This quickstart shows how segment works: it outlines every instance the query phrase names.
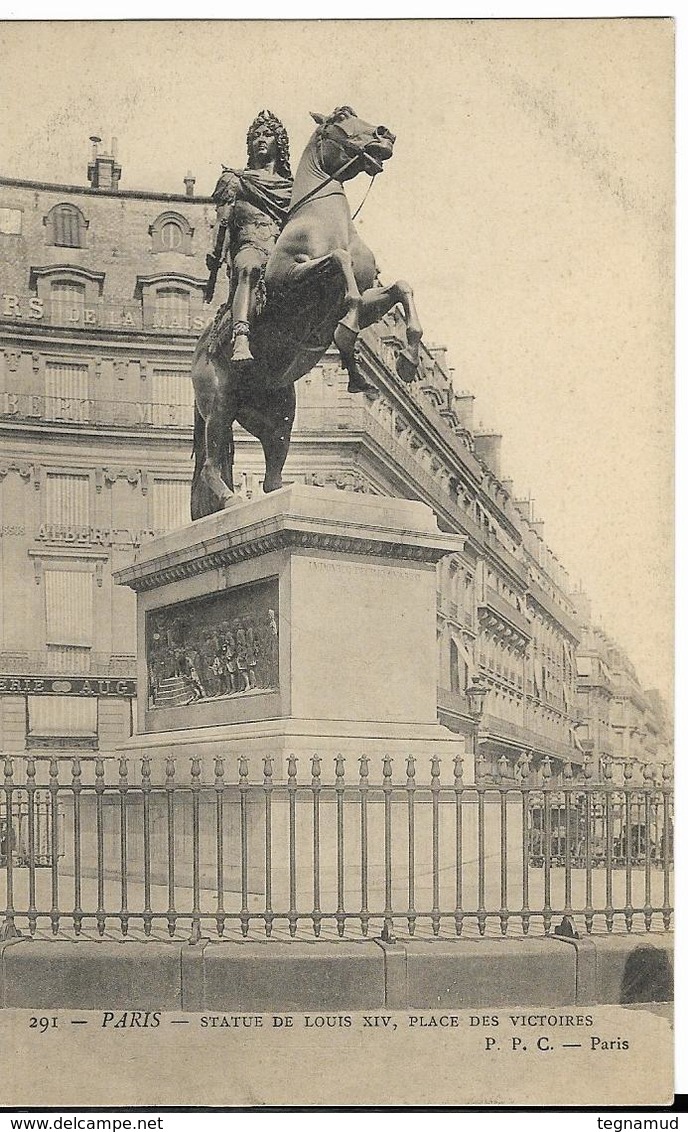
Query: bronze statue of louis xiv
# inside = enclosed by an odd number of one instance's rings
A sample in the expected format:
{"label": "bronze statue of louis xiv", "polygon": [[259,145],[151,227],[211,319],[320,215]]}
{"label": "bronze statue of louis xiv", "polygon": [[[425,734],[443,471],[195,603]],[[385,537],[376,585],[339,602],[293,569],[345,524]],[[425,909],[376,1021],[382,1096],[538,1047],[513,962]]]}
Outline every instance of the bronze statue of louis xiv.
{"label": "bronze statue of louis xiv", "polygon": [[293,179],[290,166],[288,134],[282,122],[268,110],[262,110],[252,123],[247,134],[248,164],[243,170],[224,167],[212,196],[217,212],[217,228],[214,249],[206,260],[210,273],[205,295],[208,302],[212,297],[218,272],[222,264],[226,264],[229,280],[229,300],[216,319],[211,349],[220,345],[232,327],[231,362],[241,364],[251,363],[250,329],[259,310],[259,285],[262,271],[286,220],[291,198]]}

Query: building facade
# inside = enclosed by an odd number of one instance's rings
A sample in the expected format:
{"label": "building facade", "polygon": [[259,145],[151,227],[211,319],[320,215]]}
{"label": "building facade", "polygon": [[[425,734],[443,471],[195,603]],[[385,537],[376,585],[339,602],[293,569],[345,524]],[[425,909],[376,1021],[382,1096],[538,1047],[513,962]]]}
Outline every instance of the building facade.
{"label": "building facade", "polygon": [[[210,198],[195,196],[193,177],[185,177],[183,194],[120,190],[121,169],[113,153],[92,153],[85,186],[0,179],[0,565],[4,598],[0,615],[0,746],[9,753],[32,749],[112,752],[135,728],[135,630],[133,593],[112,584],[112,573],[147,540],[189,520],[193,397],[188,368],[196,337],[227,293],[220,284],[214,306],[202,303],[215,211]],[[474,429],[472,394],[456,391],[444,348],[423,346],[420,380],[410,386],[400,383],[394,367],[405,329],[399,312],[361,335],[360,362],[378,392],[364,396],[346,393],[347,379],[333,351],[297,385],[298,406],[286,480],[421,499],[433,508],[443,529],[463,536],[463,550],[439,563],[437,578],[437,673],[439,719],[466,739],[486,775],[512,774],[526,754],[536,771],[547,757],[555,779],[569,763],[577,776],[591,742],[599,755],[631,741],[640,704],[637,683],[620,658],[609,662],[618,679],[610,692],[596,685],[586,695],[579,658],[593,654],[590,631],[571,596],[567,573],[547,546],[531,500],[517,499],[500,466],[500,436]],[[257,442],[237,427],[237,484],[247,499],[261,491],[262,455]],[[591,713],[582,744],[580,712],[587,702]],[[642,724],[650,735],[649,708]]]}

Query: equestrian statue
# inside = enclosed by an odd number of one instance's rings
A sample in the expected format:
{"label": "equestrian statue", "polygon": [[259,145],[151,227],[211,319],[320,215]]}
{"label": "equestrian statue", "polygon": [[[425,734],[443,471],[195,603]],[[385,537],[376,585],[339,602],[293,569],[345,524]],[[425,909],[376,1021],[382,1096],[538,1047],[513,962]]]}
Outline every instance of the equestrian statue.
{"label": "equestrian statue", "polygon": [[193,357],[191,374],[195,393],[194,468],[191,496],[192,520],[225,508],[235,503],[232,471],[234,448],[232,425],[236,421],[261,442],[265,458],[264,492],[280,489],[296,407],[295,382],[313,369],[334,341],[348,376],[348,392],[364,393],[372,388],[357,369],[355,350],[358,334],[400,303],[405,316],[407,345],[397,357],[397,374],[408,383],[417,376],[422,331],[409,285],[401,279],[386,287],[379,285],[374,257],[355,231],[343,184],[364,172],[375,178],[392,155],[395,137],[385,126],[373,126],[360,119],[351,107],[342,106],[329,115],[312,114],[316,124],[292,182],[286,129],[272,113],[263,110],[247,132],[248,164],[244,171],[225,168],[213,195],[218,219],[214,251],[206,258],[210,272],[205,299],[211,299],[220,266],[226,263],[230,282],[229,298],[200,336]]}

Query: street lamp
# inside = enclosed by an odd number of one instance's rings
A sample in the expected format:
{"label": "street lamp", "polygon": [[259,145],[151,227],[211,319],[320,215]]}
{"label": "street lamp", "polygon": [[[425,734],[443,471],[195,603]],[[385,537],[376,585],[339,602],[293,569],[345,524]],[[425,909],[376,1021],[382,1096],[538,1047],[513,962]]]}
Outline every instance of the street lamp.
{"label": "street lamp", "polygon": [[488,693],[488,688],[479,677],[474,676],[466,689],[466,695],[468,702],[469,713],[474,723],[474,761],[474,776],[477,769],[477,763],[480,752],[480,724],[483,716],[485,699]]}
{"label": "street lamp", "polygon": [[473,677],[470,684],[466,689],[466,694],[468,701],[469,709],[469,713],[478,726],[483,715],[484,709],[484,702],[489,690],[478,677]]}

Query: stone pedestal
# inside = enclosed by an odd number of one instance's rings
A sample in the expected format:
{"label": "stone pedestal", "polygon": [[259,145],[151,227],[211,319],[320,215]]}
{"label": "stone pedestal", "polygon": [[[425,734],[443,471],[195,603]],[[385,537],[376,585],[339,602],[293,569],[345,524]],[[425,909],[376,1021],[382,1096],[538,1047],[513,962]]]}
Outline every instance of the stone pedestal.
{"label": "stone pedestal", "polygon": [[[129,745],[132,753],[147,753],[154,758],[200,756],[206,768],[217,754],[225,757],[230,768],[240,754],[248,757],[250,781],[262,781],[264,755],[274,756],[276,782],[284,778],[284,757],[300,755],[299,777],[308,773],[304,755],[380,755],[454,758],[464,742],[436,721],[436,563],[444,554],[462,549],[463,539],[439,531],[432,509],[420,502],[341,492],[296,484],[197,521],[148,543],[114,579],[136,591],[138,600],[138,732]],[[347,781],[354,767],[347,763]],[[226,776],[236,782],[236,770]]]}

